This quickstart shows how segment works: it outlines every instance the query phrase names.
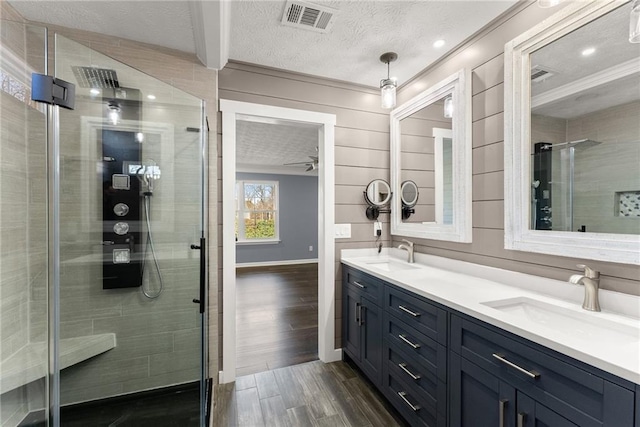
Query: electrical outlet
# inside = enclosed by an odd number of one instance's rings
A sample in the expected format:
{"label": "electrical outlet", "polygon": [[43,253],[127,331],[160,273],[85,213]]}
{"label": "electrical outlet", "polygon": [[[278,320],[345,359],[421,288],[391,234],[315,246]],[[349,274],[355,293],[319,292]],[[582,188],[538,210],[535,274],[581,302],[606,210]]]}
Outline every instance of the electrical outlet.
{"label": "electrical outlet", "polygon": [[376,221],[375,223],[374,221],[374,237],[378,237],[382,235],[382,224],[380,221]]}

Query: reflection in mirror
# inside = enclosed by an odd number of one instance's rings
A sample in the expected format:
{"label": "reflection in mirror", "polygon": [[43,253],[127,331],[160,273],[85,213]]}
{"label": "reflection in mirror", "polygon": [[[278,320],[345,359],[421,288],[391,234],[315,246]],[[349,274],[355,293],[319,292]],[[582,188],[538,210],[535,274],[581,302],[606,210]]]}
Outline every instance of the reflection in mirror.
{"label": "reflection in mirror", "polygon": [[402,220],[408,219],[415,211],[414,207],[417,203],[419,197],[419,193],[417,185],[414,181],[409,180],[402,182],[401,189],[402,215]]}
{"label": "reflection in mirror", "polygon": [[384,180],[378,179],[370,182],[367,187],[365,193],[366,201],[371,205],[379,207],[385,206],[389,203],[391,196],[391,192],[389,184]]}
{"label": "reflection in mirror", "polygon": [[531,53],[531,95],[530,148],[531,158],[530,229],[541,230],[627,234],[640,234],[640,87],[640,45],[628,42],[629,3],[619,7]]}
{"label": "reflection in mirror", "polygon": [[627,36],[631,3],[617,0],[599,0],[584,2],[571,2],[547,19],[505,44],[504,173],[505,249],[611,262],[640,265],[640,120],[640,60],[640,45],[630,43]]}
{"label": "reflection in mirror", "polygon": [[[413,207],[415,212],[407,218],[403,218],[403,222],[418,223],[428,223],[451,224],[452,217],[451,196],[451,178],[452,118],[445,117],[445,99],[451,99],[451,93],[446,93],[429,105],[400,120],[401,140],[400,175],[401,181],[413,181],[417,187],[417,191],[424,195],[420,201]],[[446,220],[444,214],[445,208],[443,204],[445,199],[449,201]],[[447,189],[443,188],[446,181]]]}
{"label": "reflection in mirror", "polygon": [[367,218],[371,220],[377,220],[380,213],[390,213],[388,209],[383,211],[379,208],[386,206],[390,202],[392,194],[389,184],[385,180],[377,179],[370,182],[367,186],[364,192],[363,191],[365,200],[368,206],[365,212]]}
{"label": "reflection in mirror", "polygon": [[391,234],[401,236],[460,242],[471,242],[471,154],[469,80],[466,70],[461,70],[431,87],[392,111],[390,120],[391,136],[391,188],[401,192],[401,197],[394,200],[391,215]]}

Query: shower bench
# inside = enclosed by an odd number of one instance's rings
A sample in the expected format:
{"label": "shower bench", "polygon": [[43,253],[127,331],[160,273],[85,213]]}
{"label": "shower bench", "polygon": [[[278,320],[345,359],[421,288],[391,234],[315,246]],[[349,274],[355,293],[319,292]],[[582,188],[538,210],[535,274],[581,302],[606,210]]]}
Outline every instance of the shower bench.
{"label": "shower bench", "polygon": [[[0,395],[46,376],[48,371],[47,363],[49,359],[46,341],[27,344],[7,359],[0,361],[0,371],[3,375],[0,379]],[[116,337],[114,333],[102,334],[60,339],[60,369],[64,369],[112,349],[116,347]]]}

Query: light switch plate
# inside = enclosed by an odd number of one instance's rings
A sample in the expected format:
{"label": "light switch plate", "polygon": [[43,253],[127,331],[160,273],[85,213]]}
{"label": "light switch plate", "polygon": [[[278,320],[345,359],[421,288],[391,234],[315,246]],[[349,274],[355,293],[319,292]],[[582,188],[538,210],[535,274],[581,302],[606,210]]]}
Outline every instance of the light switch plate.
{"label": "light switch plate", "polygon": [[351,224],[335,224],[334,227],[334,232],[335,238],[351,238]]}

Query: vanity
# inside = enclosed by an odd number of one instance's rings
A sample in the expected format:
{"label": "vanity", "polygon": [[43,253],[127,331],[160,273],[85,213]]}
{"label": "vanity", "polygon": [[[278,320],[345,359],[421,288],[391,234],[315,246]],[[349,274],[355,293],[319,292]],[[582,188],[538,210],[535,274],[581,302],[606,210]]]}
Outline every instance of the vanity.
{"label": "vanity", "polygon": [[[384,249],[379,255],[376,250],[356,249],[342,252],[343,302],[343,351],[412,426],[616,426],[640,426],[640,320],[639,316],[640,298],[601,290],[602,313],[587,312],[581,308],[582,287],[558,281],[419,253],[414,264],[406,263],[406,253],[397,249]],[[606,307],[618,307],[614,315]],[[534,282],[539,293],[530,291]]]}

